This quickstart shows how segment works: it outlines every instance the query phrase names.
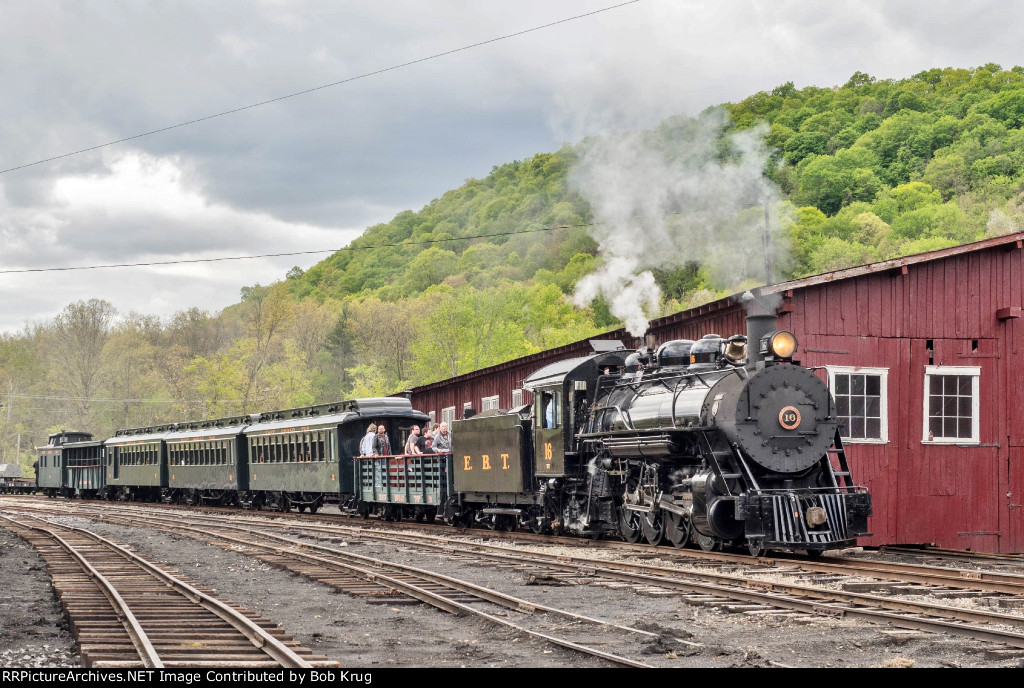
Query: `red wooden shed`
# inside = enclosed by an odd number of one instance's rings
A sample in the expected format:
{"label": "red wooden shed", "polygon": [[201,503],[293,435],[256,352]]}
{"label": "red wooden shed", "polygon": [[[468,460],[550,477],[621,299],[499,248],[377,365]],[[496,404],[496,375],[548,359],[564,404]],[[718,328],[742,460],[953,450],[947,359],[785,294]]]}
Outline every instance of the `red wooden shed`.
{"label": "red wooden shed", "polygon": [[[828,379],[843,420],[847,452],[856,481],[867,486],[874,496],[873,536],[862,544],[919,544],[997,552],[1024,552],[1024,374],[1024,325],[1024,234],[1014,234],[956,247],[806,278],[755,290],[758,299],[781,298],[777,311],[779,328],[792,330],[800,340],[799,361]],[[552,361],[591,353],[590,342],[582,341],[412,390],[414,407],[434,414],[436,419],[462,417],[465,409],[507,408],[530,400],[521,383],[528,375]],[[695,339],[711,332],[726,335],[745,332],[745,310],[739,298],[731,297],[653,321],[649,330],[659,342],[684,338]],[[630,349],[641,343],[619,329],[594,339],[617,340]]]}

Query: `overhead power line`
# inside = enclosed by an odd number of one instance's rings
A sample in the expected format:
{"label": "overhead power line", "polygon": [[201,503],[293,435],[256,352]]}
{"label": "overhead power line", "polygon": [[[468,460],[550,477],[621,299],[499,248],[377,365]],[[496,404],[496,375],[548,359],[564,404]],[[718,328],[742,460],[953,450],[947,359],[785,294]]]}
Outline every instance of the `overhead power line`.
{"label": "overhead power line", "polygon": [[374,76],[479,47],[511,38],[520,36],[636,3],[641,0],[629,0],[621,3],[508,34],[383,68],[289,94],[182,122],[59,155],[1,170],[2,174],[54,161],[179,128],[252,109]]}
{"label": "overhead power line", "polygon": [[[259,259],[264,258],[375,250],[383,248],[424,245],[517,235],[605,225],[609,222],[588,222],[569,225],[565,224],[547,227],[525,229],[508,232],[487,233],[457,237],[426,239],[414,241],[406,241],[318,250],[221,257],[99,265],[12,269],[0,269],[0,275],[9,274],[52,272],[159,266]],[[699,210],[667,213],[659,218],[663,219],[674,216],[700,214]],[[638,215],[626,219],[631,221],[648,219],[648,216]]]}
{"label": "overhead power line", "polygon": [[422,245],[507,236],[593,226],[603,223],[582,223],[574,225],[562,225],[540,228],[533,228],[507,232],[471,235],[459,237],[429,239],[386,243],[361,246],[351,246],[340,248],[294,252],[192,259],[84,266],[77,266],[13,269],[0,270],[1,274],[88,270],[115,268],[157,266],[257,259],[261,258],[278,257],[372,250],[383,248]]}
{"label": "overhead power line", "polygon": [[226,400],[207,400],[203,399],[195,400],[168,400],[113,398],[71,396],[34,395],[26,394],[5,394],[0,394],[3,398],[12,399],[24,399],[50,401],[78,401],[116,403],[140,403],[163,404],[189,404],[238,402],[238,399]]}

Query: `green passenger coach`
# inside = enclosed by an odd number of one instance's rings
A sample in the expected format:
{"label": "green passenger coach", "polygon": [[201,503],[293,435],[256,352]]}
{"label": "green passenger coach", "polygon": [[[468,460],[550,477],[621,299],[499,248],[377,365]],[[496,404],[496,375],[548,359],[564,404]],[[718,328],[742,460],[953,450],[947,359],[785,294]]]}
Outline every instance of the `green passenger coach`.
{"label": "green passenger coach", "polygon": [[197,505],[203,504],[234,505],[239,504],[239,494],[249,489],[247,447],[243,433],[244,427],[251,421],[250,416],[244,415],[218,419],[180,424],[164,436],[168,461],[168,484],[163,496],[164,502]]}
{"label": "green passenger coach", "polygon": [[162,495],[162,489],[167,483],[167,464],[164,439],[169,430],[169,426],[152,427],[117,431],[116,436],[106,441],[106,495],[108,499],[117,499],[125,501],[158,501]]}
{"label": "green passenger coach", "polygon": [[298,510],[316,512],[326,501],[339,501],[346,507],[354,492],[353,457],[359,455],[359,442],[371,422],[384,424],[393,447],[402,447],[412,425],[428,422],[428,416],[413,410],[408,399],[387,397],[361,399],[261,414],[244,430],[249,456],[249,492],[243,497],[245,506],[283,510],[295,506]]}

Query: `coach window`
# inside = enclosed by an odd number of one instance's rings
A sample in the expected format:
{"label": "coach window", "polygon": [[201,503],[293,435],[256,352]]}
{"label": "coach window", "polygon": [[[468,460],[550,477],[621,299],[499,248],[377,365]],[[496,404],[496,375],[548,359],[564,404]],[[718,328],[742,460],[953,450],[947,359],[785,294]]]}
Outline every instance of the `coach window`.
{"label": "coach window", "polygon": [[888,368],[876,368],[827,366],[830,387],[835,398],[842,440],[849,443],[888,443],[887,410],[887,384]]}
{"label": "coach window", "polygon": [[979,398],[980,367],[958,366],[926,366],[924,392],[924,418],[923,443],[975,444],[980,442]]}

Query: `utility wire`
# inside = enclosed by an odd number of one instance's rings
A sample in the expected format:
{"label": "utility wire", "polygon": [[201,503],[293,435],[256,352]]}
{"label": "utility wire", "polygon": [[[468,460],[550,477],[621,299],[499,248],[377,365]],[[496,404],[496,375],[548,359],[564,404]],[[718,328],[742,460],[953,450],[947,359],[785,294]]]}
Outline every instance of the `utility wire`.
{"label": "utility wire", "polygon": [[[157,266],[247,260],[274,257],[280,257],[374,250],[383,248],[424,245],[510,236],[559,230],[599,226],[609,224],[609,222],[588,222],[571,225],[567,224],[538,228],[531,228],[513,231],[470,235],[458,237],[428,239],[396,242],[318,250],[237,256],[115,264],[15,269],[0,269],[0,275],[12,274],[87,270]],[[663,219],[675,216],[698,214],[703,211],[694,210],[667,213],[659,218]],[[638,215],[625,219],[629,221],[648,219],[645,215]]]}
{"label": "utility wire", "polygon": [[186,404],[219,403],[238,402],[238,399],[221,399],[207,400],[203,399],[191,400],[165,400],[143,399],[94,398],[75,396],[61,396],[14,394],[0,394],[4,399],[25,399],[51,401],[78,401],[116,403],[141,403],[164,404]]}
{"label": "utility wire", "polygon": [[0,270],[0,274],[88,270],[113,268],[155,266],[256,259],[261,258],[333,253],[345,251],[353,252],[393,247],[420,245],[506,236],[592,226],[603,223],[583,223],[574,225],[560,225],[551,227],[526,229],[509,232],[471,235],[460,237],[429,239],[378,244],[362,246],[349,246],[344,248],[254,255],[191,259],[103,265],[13,269]]}
{"label": "utility wire", "polygon": [[383,68],[282,96],[149,131],[90,147],[1,170],[0,175],[6,173],[77,155],[140,138],[225,116],[348,83],[413,65],[537,31],[598,14],[639,2],[641,0],[629,0],[625,2],[527,29],[486,40]]}

